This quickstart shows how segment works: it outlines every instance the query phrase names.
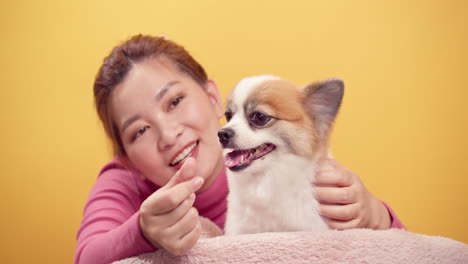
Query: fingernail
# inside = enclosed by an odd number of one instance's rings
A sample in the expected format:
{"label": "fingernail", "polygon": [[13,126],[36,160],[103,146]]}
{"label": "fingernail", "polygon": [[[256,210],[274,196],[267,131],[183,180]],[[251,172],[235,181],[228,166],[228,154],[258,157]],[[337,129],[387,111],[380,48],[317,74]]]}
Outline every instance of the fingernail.
{"label": "fingernail", "polygon": [[203,184],[204,181],[203,178],[199,177],[197,177],[192,181],[193,183],[193,185],[195,189],[199,189]]}

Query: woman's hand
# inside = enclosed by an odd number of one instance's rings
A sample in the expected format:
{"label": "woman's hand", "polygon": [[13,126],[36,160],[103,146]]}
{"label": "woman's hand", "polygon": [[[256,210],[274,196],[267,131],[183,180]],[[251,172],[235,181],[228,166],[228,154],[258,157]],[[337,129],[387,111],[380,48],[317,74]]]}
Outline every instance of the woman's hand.
{"label": "woman's hand", "polygon": [[193,206],[195,199],[195,191],[199,189],[203,183],[203,179],[195,176],[197,172],[197,168],[194,158],[189,158],[165,186],[156,191],[144,201],[140,209],[140,227],[145,238],[158,248],[163,248],[175,255],[182,255],[188,252],[197,242],[201,234],[201,225],[199,220],[198,211]]}
{"label": "woman's hand", "polygon": [[314,194],[320,205],[320,212],[330,228],[342,230],[346,229],[357,228],[389,229],[391,225],[390,215],[383,203],[371,194],[362,183],[358,175],[354,174],[351,170],[345,168],[335,160],[328,159],[325,165],[317,171],[315,185],[316,185]]}

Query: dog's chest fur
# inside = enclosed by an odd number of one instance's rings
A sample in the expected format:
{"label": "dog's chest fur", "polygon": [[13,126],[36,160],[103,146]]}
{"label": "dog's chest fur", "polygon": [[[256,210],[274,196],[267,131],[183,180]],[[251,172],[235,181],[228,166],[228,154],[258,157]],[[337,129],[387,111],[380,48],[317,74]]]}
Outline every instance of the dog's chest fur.
{"label": "dog's chest fur", "polygon": [[228,210],[225,231],[227,235],[264,232],[307,231],[320,231],[328,229],[318,212],[318,203],[313,196],[313,180],[316,166],[312,161],[290,154],[283,154],[280,161],[275,162],[270,168],[255,175],[246,173],[239,175],[228,171],[227,175],[230,188],[228,199]]}

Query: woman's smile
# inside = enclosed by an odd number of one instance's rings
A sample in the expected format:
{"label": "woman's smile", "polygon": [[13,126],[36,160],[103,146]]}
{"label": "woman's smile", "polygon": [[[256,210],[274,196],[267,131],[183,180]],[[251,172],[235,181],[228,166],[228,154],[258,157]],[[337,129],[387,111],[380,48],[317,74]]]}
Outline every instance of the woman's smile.
{"label": "woman's smile", "polygon": [[198,151],[197,152],[198,148],[199,142],[197,139],[197,141],[189,143],[188,146],[186,146],[176,154],[175,159],[174,157],[169,165],[169,166],[174,167],[178,169],[182,166],[183,162],[189,157],[193,157],[195,158]]}

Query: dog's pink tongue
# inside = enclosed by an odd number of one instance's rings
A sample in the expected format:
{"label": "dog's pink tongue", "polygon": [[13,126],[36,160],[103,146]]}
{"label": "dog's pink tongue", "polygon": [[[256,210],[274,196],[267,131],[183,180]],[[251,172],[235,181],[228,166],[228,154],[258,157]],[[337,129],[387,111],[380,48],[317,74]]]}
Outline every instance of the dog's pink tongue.
{"label": "dog's pink tongue", "polygon": [[235,151],[228,153],[225,157],[225,166],[229,168],[231,168],[239,165],[244,164],[250,163],[251,160],[249,159],[250,155],[249,156],[250,152],[248,151],[242,150],[244,151]]}

